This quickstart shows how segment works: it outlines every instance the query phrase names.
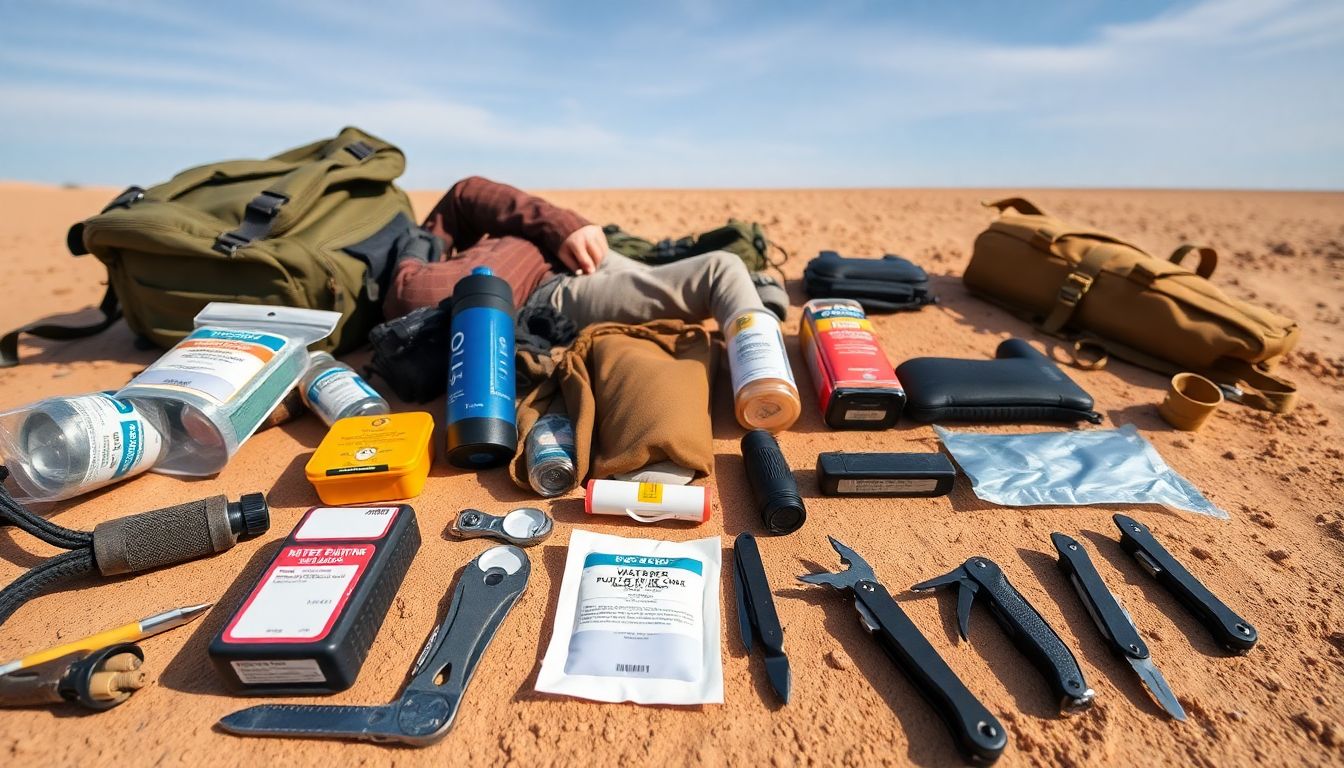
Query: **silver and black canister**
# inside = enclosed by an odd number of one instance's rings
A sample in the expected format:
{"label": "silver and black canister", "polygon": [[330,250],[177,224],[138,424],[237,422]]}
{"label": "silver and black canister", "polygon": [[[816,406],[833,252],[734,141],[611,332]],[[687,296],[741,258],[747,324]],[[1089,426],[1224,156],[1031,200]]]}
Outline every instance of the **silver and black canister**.
{"label": "silver and black canister", "polygon": [[517,445],[514,357],[515,351],[515,314],[511,286],[485,267],[477,267],[454,287],[449,348],[447,415],[448,462],[456,466],[469,469],[482,469],[502,464],[513,458]]}
{"label": "silver and black canister", "polygon": [[794,532],[802,526],[806,518],[806,511],[794,476],[787,464],[774,436],[766,430],[756,429],[746,433],[741,442],[741,449],[749,484],[764,524],[771,533],[779,535]]}

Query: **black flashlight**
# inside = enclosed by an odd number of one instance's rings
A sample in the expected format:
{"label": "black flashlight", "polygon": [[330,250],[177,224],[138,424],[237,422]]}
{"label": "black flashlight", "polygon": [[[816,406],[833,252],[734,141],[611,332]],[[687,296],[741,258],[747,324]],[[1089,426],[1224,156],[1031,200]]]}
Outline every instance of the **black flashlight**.
{"label": "black flashlight", "polygon": [[788,534],[800,528],[806,520],[806,511],[793,474],[787,464],[774,436],[766,430],[758,429],[750,431],[742,438],[741,446],[747,477],[764,524],[770,532],[777,535]]}

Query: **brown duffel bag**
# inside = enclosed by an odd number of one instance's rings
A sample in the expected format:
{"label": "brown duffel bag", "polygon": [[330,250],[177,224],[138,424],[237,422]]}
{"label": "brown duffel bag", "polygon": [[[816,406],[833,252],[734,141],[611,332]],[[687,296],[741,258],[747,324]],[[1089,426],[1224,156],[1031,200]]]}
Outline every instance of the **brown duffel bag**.
{"label": "brown duffel bag", "polygon": [[[1272,367],[1298,343],[1299,327],[1293,320],[1226,295],[1209,281],[1218,261],[1214,249],[1187,245],[1177,249],[1166,261],[1108,233],[1065,223],[1020,197],[985,203],[1003,214],[978,236],[963,280],[970,291],[1035,323],[1044,332],[1074,340],[1076,359],[1094,358],[1083,367],[1099,367],[1111,355],[1163,373],[1194,371],[1219,383],[1231,399],[1264,410],[1285,414],[1295,406],[1296,386],[1272,374]],[[1200,259],[1193,272],[1181,262],[1192,253]]]}

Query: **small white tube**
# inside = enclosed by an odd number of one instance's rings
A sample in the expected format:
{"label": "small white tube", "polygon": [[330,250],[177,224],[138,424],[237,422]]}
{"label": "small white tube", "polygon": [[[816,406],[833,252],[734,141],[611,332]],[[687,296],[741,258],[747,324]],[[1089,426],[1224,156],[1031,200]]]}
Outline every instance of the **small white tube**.
{"label": "small white tube", "polygon": [[652,523],[664,520],[683,520],[701,523],[708,521],[710,514],[710,491],[704,487],[598,479],[589,481],[586,488],[585,514],[627,516],[641,523]]}

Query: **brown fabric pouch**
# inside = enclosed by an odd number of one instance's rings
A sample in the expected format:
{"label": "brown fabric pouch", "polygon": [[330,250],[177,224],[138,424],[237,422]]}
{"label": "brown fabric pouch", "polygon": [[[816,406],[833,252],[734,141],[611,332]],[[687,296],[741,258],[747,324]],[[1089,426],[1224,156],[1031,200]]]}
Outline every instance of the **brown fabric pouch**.
{"label": "brown fabric pouch", "polygon": [[[985,203],[1003,214],[978,236],[962,280],[973,293],[1008,308],[1035,323],[1041,331],[1074,340],[1076,351],[1101,350],[1102,356],[1085,367],[1100,367],[1107,354],[1168,374],[1191,370],[1227,387],[1230,400],[1277,413],[1290,412],[1296,401],[1296,386],[1272,373],[1273,366],[1295,347],[1301,331],[1295,322],[1270,310],[1226,295],[1211,282],[1218,255],[1211,249],[1183,245],[1167,260],[1156,258],[1114,235],[1061,221],[1020,197]],[[1193,271],[1182,263],[1192,252],[1200,258]]]}
{"label": "brown fabric pouch", "polygon": [[[540,416],[552,410],[556,398],[561,398],[574,425],[576,444],[576,477],[606,478],[614,474],[634,471],[654,462],[666,460],[705,476],[711,471],[713,459],[710,392],[719,357],[717,343],[705,327],[666,319],[637,325],[602,323],[585,328],[559,361],[553,374],[525,398],[518,408],[519,435],[526,436]],[[511,466],[514,482],[522,488],[529,488],[523,439]]]}

